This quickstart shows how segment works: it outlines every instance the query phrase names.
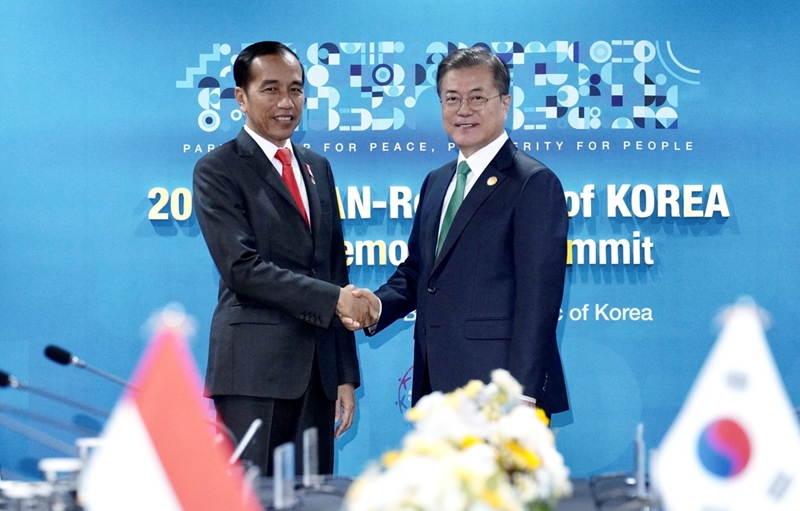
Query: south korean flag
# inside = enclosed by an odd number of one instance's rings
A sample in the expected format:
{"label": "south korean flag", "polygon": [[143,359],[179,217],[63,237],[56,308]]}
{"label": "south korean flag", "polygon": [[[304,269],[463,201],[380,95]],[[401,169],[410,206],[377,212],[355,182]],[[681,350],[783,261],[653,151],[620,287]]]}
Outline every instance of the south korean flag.
{"label": "south korean flag", "polygon": [[722,313],[723,329],[702,368],[683,406],[652,459],[651,472],[654,487],[667,511],[743,511],[800,510],[800,429],[796,415],[785,390],[764,334],[765,314],[750,301],[743,301]]}

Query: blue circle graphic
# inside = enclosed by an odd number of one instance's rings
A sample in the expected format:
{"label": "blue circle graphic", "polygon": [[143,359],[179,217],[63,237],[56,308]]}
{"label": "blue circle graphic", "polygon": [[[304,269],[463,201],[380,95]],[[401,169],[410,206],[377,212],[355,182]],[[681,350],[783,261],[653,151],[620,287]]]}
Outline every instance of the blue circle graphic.
{"label": "blue circle graphic", "polygon": [[387,85],[392,82],[393,76],[393,71],[392,67],[387,64],[378,64],[373,71],[372,77],[375,83],[381,86]]}

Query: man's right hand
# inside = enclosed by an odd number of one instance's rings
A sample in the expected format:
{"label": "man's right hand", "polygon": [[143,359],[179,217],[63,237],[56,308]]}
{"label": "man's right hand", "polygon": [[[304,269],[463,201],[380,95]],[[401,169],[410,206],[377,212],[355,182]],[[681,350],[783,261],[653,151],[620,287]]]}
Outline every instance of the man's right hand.
{"label": "man's right hand", "polygon": [[367,289],[361,289],[357,288],[351,284],[341,289],[336,311],[337,315],[347,329],[353,331],[368,327],[377,322],[380,312],[380,301],[372,292]]}

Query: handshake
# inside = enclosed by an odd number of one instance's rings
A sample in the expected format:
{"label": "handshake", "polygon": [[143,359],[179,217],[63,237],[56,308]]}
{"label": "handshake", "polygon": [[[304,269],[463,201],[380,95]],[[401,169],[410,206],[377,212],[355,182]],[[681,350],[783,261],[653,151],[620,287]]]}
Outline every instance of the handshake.
{"label": "handshake", "polygon": [[350,284],[340,290],[340,294],[336,309],[336,313],[345,327],[352,331],[357,330],[371,326],[378,321],[380,313],[380,301],[370,290],[366,289],[358,288]]}

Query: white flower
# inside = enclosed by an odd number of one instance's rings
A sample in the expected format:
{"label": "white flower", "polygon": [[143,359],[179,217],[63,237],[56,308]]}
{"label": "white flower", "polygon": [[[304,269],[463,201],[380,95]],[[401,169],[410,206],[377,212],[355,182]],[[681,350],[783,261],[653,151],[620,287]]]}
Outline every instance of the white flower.
{"label": "white flower", "polygon": [[522,388],[506,370],[492,372],[492,380],[488,385],[476,380],[448,394],[434,393],[424,397],[406,415],[416,426],[403,440],[402,450],[386,453],[382,467],[372,466],[351,486],[346,499],[346,509],[351,511],[524,511],[537,502],[553,504],[559,499],[570,494],[569,472],[556,448],[553,434],[532,408],[518,403]]}
{"label": "white flower", "polygon": [[509,396],[518,397],[522,394],[523,388],[506,369],[496,369],[491,373],[492,382],[497,384],[500,389],[500,391]]}
{"label": "white flower", "polygon": [[441,406],[446,399],[446,396],[440,392],[434,392],[422,397],[415,406],[406,412],[406,418],[413,422],[417,422],[423,420],[431,411],[436,409]]}

